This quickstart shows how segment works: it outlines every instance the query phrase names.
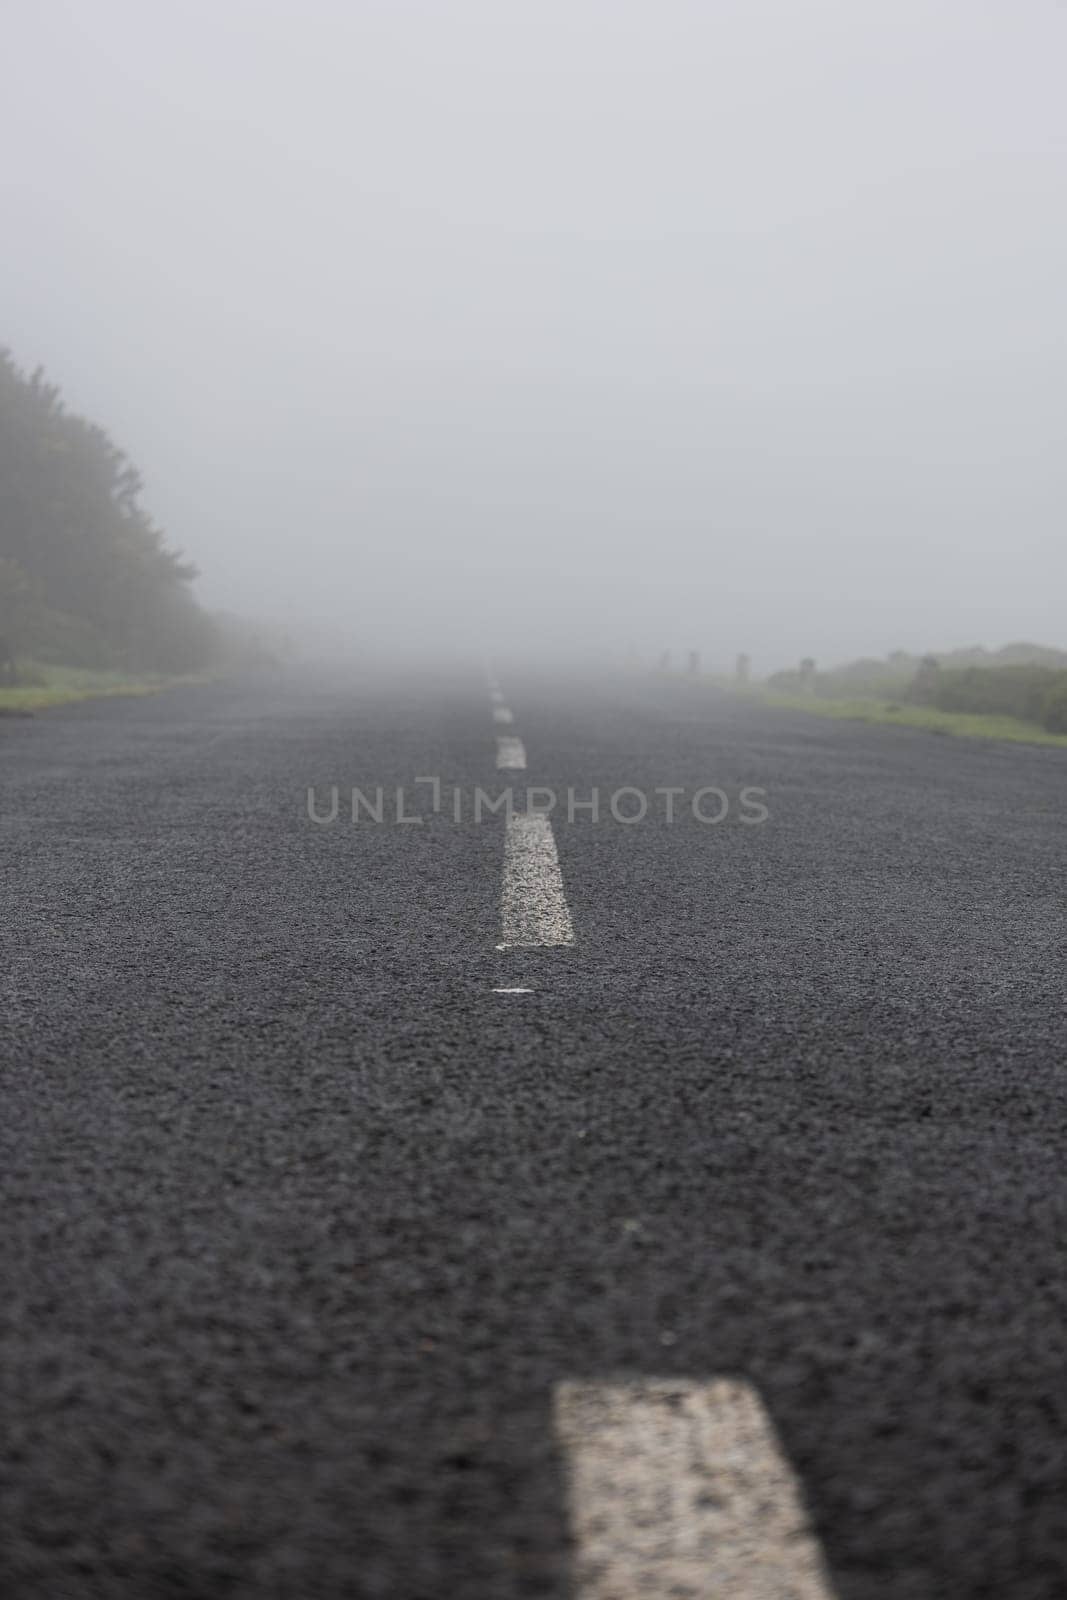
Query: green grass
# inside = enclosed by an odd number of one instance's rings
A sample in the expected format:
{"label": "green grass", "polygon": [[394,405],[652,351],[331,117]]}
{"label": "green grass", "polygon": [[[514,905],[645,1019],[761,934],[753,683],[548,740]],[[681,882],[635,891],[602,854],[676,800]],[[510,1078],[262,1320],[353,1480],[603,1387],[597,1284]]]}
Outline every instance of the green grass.
{"label": "green grass", "polygon": [[825,699],[816,695],[806,696],[781,694],[765,690],[760,697],[768,704],[801,710],[820,716],[922,729],[935,734],[1054,746],[1067,747],[1067,735],[1050,733],[1038,724],[1003,715],[949,712],[923,706],[904,705],[871,699]]}
{"label": "green grass", "polygon": [[180,678],[157,675],[132,676],[119,672],[37,664],[20,663],[20,672],[31,681],[12,687],[0,686],[0,712],[30,714],[53,707],[83,700],[115,696],[137,696],[155,693],[175,683],[201,681],[197,674]]}

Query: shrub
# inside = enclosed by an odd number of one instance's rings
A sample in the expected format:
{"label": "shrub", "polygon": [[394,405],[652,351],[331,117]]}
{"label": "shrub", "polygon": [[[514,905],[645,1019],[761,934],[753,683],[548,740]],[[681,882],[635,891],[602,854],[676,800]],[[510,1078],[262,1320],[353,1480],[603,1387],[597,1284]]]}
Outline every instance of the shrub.
{"label": "shrub", "polygon": [[995,668],[970,667],[959,669],[941,669],[928,687],[928,703],[946,711],[1006,715],[1034,722],[1042,722],[1046,698],[1059,682],[1067,682],[1067,674],[1048,667],[1020,665]]}
{"label": "shrub", "polygon": [[1051,686],[1046,693],[1042,709],[1042,722],[1048,732],[1067,734],[1067,672],[1059,673],[1059,681]]}

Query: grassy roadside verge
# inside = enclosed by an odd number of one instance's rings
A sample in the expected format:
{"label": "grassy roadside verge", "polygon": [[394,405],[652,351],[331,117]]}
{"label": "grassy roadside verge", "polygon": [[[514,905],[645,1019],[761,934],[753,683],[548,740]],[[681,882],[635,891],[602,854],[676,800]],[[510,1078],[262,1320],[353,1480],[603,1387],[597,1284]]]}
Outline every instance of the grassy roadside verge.
{"label": "grassy roadside verge", "polygon": [[27,672],[35,681],[12,687],[0,686],[0,715],[30,715],[53,707],[85,700],[108,697],[149,695],[176,684],[208,681],[206,673],[170,677],[159,675],[130,676],[117,671],[99,671],[70,667],[27,664]]}
{"label": "grassy roadside verge", "polygon": [[1050,733],[1039,724],[1008,716],[944,711],[931,707],[885,702],[872,699],[830,699],[812,695],[804,696],[783,694],[757,689],[755,695],[766,704],[804,711],[819,716],[920,729],[935,734],[1062,747],[1067,749],[1067,735]]}

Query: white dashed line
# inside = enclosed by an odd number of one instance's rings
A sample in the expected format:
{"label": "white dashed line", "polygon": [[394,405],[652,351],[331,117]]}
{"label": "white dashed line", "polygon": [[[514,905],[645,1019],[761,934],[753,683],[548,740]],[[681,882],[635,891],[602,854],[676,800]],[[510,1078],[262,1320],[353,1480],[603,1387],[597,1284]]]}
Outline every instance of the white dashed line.
{"label": "white dashed line", "polygon": [[493,719],[496,723],[505,724],[511,724],[514,720],[512,712],[506,706],[496,705],[493,710]]}
{"label": "white dashed line", "polygon": [[807,1522],[798,1487],[755,1389],[743,1382],[720,1380],[705,1383],[657,1379],[615,1384],[563,1382],[554,1393],[555,1432],[567,1456],[572,1533],[577,1547],[574,1592],[578,1600],[634,1600],[648,1596],[676,1596],[685,1600],[834,1600],[820,1550]]}
{"label": "white dashed line", "polygon": [[490,687],[490,699],[495,704],[501,704],[505,701],[503,694],[499,687]]}
{"label": "white dashed line", "polygon": [[527,763],[525,747],[520,739],[512,736],[498,735],[496,739],[497,750],[496,765],[498,769],[517,770],[526,770]]}
{"label": "white dashed line", "polygon": [[500,994],[529,994],[534,992],[532,988],[526,987],[497,987],[492,990],[493,993]]}
{"label": "white dashed line", "polygon": [[574,944],[574,934],[561,876],[556,846],[549,818],[542,812],[511,814],[506,824],[502,908],[502,935],[504,947],[553,947]]}

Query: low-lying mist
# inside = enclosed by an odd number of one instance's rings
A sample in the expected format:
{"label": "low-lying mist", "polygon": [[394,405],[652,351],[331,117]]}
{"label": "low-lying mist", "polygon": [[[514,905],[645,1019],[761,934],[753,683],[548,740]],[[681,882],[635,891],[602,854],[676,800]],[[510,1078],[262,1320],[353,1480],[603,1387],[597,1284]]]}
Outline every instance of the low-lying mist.
{"label": "low-lying mist", "polygon": [[[304,652],[432,658],[501,649],[548,661],[695,651],[716,670],[749,653],[754,671],[1022,639],[1061,645],[1067,572],[1061,435],[1065,370],[1064,9],[892,4],[567,0],[504,8],[492,0],[189,4],[176,7],[38,0],[8,15],[14,73],[1,115],[20,168],[4,204],[10,244],[0,265],[7,341],[23,369],[42,365],[71,408],[104,427],[143,475],[142,503],[167,544],[196,564],[201,605],[284,627]],[[110,664],[145,654],[151,629],[113,616],[114,595],[89,618]],[[5,531],[14,587],[41,578]],[[39,608],[67,616],[71,598],[35,591]]]}

